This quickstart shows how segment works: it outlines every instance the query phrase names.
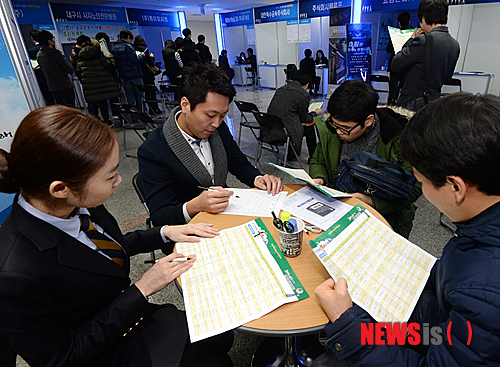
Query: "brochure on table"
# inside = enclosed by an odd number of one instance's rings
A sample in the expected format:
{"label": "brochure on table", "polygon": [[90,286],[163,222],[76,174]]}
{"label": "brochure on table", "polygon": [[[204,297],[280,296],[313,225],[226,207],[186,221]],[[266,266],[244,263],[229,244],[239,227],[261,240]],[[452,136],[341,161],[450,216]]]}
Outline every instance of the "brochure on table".
{"label": "brochure on table", "polygon": [[342,277],[346,279],[352,301],[364,309],[378,322],[407,322],[424,288],[436,258],[426,252],[394,232],[383,223],[371,215],[361,205],[356,205],[346,214],[326,231],[314,240],[308,242],[318,258],[335,281]]}
{"label": "brochure on table", "polygon": [[233,195],[229,198],[229,202],[226,210],[218,214],[222,214],[243,215],[257,217],[272,217],[272,211],[279,213],[287,196],[287,192],[283,191],[275,195],[269,194],[265,190],[245,189],[229,188],[226,190],[233,191]]}
{"label": "brochure on table", "polygon": [[260,218],[245,224],[221,231],[215,238],[204,238],[198,243],[178,243],[175,250],[186,255],[196,254],[197,259],[192,268],[181,276],[190,340],[194,342],[228,331],[258,318],[287,303],[304,299],[309,297],[278,246]]}
{"label": "brochure on table", "polygon": [[318,190],[332,198],[352,197],[352,195],[333,189],[329,188],[325,186],[316,184],[310,176],[302,169],[294,169],[283,167],[269,162],[265,162],[268,164],[288,174],[294,178],[301,181],[305,182],[311,185]]}

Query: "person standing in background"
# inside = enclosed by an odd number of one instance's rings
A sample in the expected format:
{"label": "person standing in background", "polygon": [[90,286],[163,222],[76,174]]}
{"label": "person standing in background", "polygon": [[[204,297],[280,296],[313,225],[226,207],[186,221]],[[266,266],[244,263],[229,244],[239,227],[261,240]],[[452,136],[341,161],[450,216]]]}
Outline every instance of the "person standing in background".
{"label": "person standing in background", "polygon": [[194,43],[191,39],[188,38],[184,39],[184,40],[182,48],[180,52],[180,55],[184,66],[188,66],[192,63],[197,63],[201,62],[201,59],[199,54]]}
{"label": "person standing in background", "polygon": [[[34,73],[38,83],[40,89],[45,100],[46,105],[54,105],[55,103],[54,98],[51,92],[49,91],[46,79],[39,65],[34,68]],[[30,38],[34,46],[28,47],[28,55],[31,60],[37,60],[37,54],[41,47],[38,41],[37,42],[37,37],[40,31],[33,29],[29,32]]]}
{"label": "person standing in background", "polygon": [[[395,105],[397,100],[399,96],[399,92],[404,83],[404,73],[397,73],[393,71],[391,67],[392,61],[395,55],[395,51],[391,39],[389,39],[389,42],[386,48],[386,52],[391,54],[388,63],[388,68],[387,70],[390,74],[389,89],[387,105]],[[409,24],[410,20],[410,14],[407,12],[403,12],[397,18],[400,30],[405,30],[411,28]]]}
{"label": "person standing in background", "polygon": [[190,41],[192,37],[192,33],[190,29],[189,28],[185,28],[182,32],[182,33],[184,37],[184,39],[189,39]]}
{"label": "person standing in background", "polygon": [[164,62],[164,66],[169,80],[172,85],[179,85],[182,76],[182,72],[183,64],[180,55],[176,50],[176,44],[171,40],[165,41],[165,46],[162,52]]}
{"label": "person standing in background", "polygon": [[74,45],[71,51],[70,55],[70,59],[72,63],[74,69],[76,70],[77,65],[78,61],[78,57],[79,53],[83,48],[84,47],[91,44],[91,40],[88,36],[84,35],[80,35],[77,39],[76,45]]}
{"label": "person standing in background", "polygon": [[[301,60],[299,64],[299,70],[303,70],[310,74],[311,80],[315,81],[316,78],[315,63],[314,59],[312,57],[312,50],[307,48],[304,52],[304,59]],[[311,82],[309,86],[309,92],[312,96],[316,94],[313,92],[314,88],[314,87]]]}
{"label": "person standing in background", "polygon": [[60,51],[55,49],[55,41],[52,33],[44,30],[39,32],[38,36],[38,41],[41,46],[37,54],[37,60],[42,71],[47,81],[48,89],[52,93],[55,103],[72,107],[75,107],[75,97],[73,89],[73,84],[68,74],[72,74],[74,71],[72,67]]}
{"label": "person standing in background", "polygon": [[206,46],[205,41],[205,36],[201,34],[199,35],[198,36],[198,42],[196,45],[196,49],[198,50],[200,58],[203,63],[208,63],[212,62],[212,55],[208,46]]}
{"label": "person standing in background", "polygon": [[143,73],[140,64],[145,58],[145,54],[141,53],[137,54],[132,44],[133,38],[133,34],[127,30],[120,31],[120,38],[116,44],[112,47],[111,52],[116,62],[117,68],[125,90],[128,104],[136,105],[136,107],[142,112],[142,95],[136,85],[143,85]]}
{"label": "person standing in background", "polygon": [[[155,86],[155,76],[151,74],[147,65],[154,66],[155,61],[154,54],[147,49],[147,45],[144,38],[138,34],[134,40],[133,45],[135,50],[143,53],[145,57],[143,61],[140,64],[143,74],[143,85],[151,85]],[[145,94],[145,100],[156,100],[156,93],[148,90]],[[158,106],[158,103],[151,103],[150,105],[153,113],[156,114],[162,113]]]}

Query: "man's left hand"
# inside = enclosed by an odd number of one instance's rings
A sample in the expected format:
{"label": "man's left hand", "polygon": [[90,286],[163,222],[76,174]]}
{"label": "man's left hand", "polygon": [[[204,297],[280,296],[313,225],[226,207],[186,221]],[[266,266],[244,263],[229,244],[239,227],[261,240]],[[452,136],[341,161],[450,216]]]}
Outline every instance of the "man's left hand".
{"label": "man's left hand", "polygon": [[346,310],[353,306],[352,300],[349,294],[346,280],[344,278],[340,278],[337,283],[331,278],[330,278],[316,288],[315,294],[320,303],[331,322],[335,322]]}
{"label": "man's left hand", "polygon": [[282,191],[282,181],[278,178],[274,176],[266,174],[266,175],[260,177],[255,180],[254,183],[255,187],[256,187],[262,190],[267,190],[267,193],[270,194],[274,195]]}
{"label": "man's left hand", "polygon": [[357,198],[367,204],[373,207],[373,200],[370,196],[360,193],[348,193],[351,195]]}

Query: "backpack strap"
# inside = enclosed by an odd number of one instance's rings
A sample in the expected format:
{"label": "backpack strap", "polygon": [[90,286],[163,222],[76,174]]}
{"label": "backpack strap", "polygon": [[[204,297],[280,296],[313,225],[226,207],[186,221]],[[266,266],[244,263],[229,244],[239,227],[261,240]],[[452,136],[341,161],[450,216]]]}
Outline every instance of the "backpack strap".
{"label": "backpack strap", "polygon": [[429,33],[424,33],[426,49],[426,68],[425,89],[423,94],[425,106],[429,103],[428,97],[429,95],[429,88],[432,69],[431,71],[432,60],[433,42],[433,38],[431,34]]}

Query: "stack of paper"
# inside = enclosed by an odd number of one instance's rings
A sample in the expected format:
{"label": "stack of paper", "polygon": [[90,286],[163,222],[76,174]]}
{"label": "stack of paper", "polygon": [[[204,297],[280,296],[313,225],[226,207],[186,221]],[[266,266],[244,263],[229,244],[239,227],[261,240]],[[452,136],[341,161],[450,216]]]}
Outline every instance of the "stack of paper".
{"label": "stack of paper", "polygon": [[376,218],[371,216],[362,206],[357,205],[315,240],[308,242],[312,249],[332,277],[336,282],[340,277],[346,278],[352,300],[366,311],[378,322],[406,322],[411,314],[427,281],[436,258],[426,252],[394,232]]}
{"label": "stack of paper", "polygon": [[388,26],[389,35],[393,45],[395,52],[396,53],[400,52],[403,46],[411,36],[413,34],[414,30],[414,29],[401,30],[401,29]]}
{"label": "stack of paper", "polygon": [[309,105],[308,112],[312,112],[316,110],[317,109],[321,109],[323,105],[324,102],[322,101],[317,101],[319,102],[314,102]]}

